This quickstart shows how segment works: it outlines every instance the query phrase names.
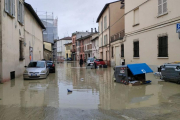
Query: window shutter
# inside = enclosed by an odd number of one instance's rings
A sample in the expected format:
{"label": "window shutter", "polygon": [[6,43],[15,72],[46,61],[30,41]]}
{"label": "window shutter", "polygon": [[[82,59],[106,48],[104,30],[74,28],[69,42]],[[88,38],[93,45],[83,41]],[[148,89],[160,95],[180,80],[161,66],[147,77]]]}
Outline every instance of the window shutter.
{"label": "window shutter", "polygon": [[13,1],[13,5],[12,12],[13,10],[12,15],[14,18],[15,16],[15,0],[11,0]]}
{"label": "window shutter", "polygon": [[162,0],[158,0],[158,15],[161,15],[163,11],[162,10]]}
{"label": "window shutter", "polygon": [[19,0],[17,0],[17,16],[19,23],[20,21],[20,9],[19,6],[20,8],[19,4]]}
{"label": "window shutter", "polygon": [[22,4],[22,22],[24,25],[24,4]]}
{"label": "window shutter", "polygon": [[163,0],[163,13],[166,13],[167,11],[167,0]]}
{"label": "window shutter", "polygon": [[139,9],[136,9],[134,12],[134,24],[138,24],[139,22]]}
{"label": "window shutter", "polygon": [[8,0],[5,0],[5,11],[8,12]]}

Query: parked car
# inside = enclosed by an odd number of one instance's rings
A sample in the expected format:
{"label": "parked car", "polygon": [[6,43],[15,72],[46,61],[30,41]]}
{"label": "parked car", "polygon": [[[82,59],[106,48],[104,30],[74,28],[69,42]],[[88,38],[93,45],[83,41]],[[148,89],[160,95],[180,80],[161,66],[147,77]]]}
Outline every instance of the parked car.
{"label": "parked car", "polygon": [[55,63],[54,65],[53,61],[47,61],[47,67],[49,68],[49,72],[55,73]]}
{"label": "parked car", "polygon": [[88,58],[86,63],[88,64],[86,65],[93,64],[94,64],[94,60],[96,60],[92,57],[90,57]]}
{"label": "parked car", "polygon": [[67,58],[67,61],[72,61],[72,58]]}
{"label": "parked car", "polygon": [[46,65],[46,61],[32,61],[34,62],[30,62],[28,66],[25,66],[25,70],[23,74],[23,78],[26,79],[43,79],[47,78],[47,77],[49,74],[49,69]]}
{"label": "parked car", "polygon": [[101,59],[97,59],[93,62],[95,62],[97,66],[102,66],[106,65],[104,61]]}

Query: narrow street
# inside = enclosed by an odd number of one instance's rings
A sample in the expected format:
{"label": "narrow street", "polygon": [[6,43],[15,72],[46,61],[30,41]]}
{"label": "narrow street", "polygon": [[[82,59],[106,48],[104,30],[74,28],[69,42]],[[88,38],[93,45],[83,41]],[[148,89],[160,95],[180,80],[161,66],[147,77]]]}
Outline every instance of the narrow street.
{"label": "narrow street", "polygon": [[[151,120],[155,119],[172,120],[179,120],[180,118],[179,111],[180,113],[180,87],[178,84],[167,82],[165,82],[155,78],[152,73],[147,75],[147,80],[152,80],[152,84],[148,85],[140,86],[128,86],[113,82],[113,69],[111,68],[94,70],[94,69],[79,68],[78,62],[73,62],[69,63],[65,62],[65,63],[56,65],[56,74],[50,74],[46,80],[23,80],[23,77],[17,78],[14,80],[0,85],[0,120],[73,120],[134,120]],[[71,93],[67,93],[67,89],[74,91]]]}

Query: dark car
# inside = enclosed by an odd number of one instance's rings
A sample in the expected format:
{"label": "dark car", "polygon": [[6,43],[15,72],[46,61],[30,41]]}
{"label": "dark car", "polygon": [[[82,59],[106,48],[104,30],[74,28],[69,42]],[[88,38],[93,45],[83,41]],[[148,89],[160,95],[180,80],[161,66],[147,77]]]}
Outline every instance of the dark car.
{"label": "dark car", "polygon": [[47,61],[47,67],[48,67],[50,72],[53,73],[55,73],[55,64],[51,61]]}
{"label": "dark car", "polygon": [[72,61],[72,59],[71,58],[67,58],[67,61]]}

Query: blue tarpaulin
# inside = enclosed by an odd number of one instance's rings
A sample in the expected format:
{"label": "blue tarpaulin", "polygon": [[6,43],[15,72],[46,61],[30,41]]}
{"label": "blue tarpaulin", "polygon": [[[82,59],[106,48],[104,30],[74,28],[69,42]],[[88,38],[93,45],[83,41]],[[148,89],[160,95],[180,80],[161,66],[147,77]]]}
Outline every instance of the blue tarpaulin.
{"label": "blue tarpaulin", "polygon": [[127,67],[129,68],[133,75],[136,75],[148,73],[152,73],[153,72],[151,68],[145,63],[140,63],[138,64],[128,64]]}

